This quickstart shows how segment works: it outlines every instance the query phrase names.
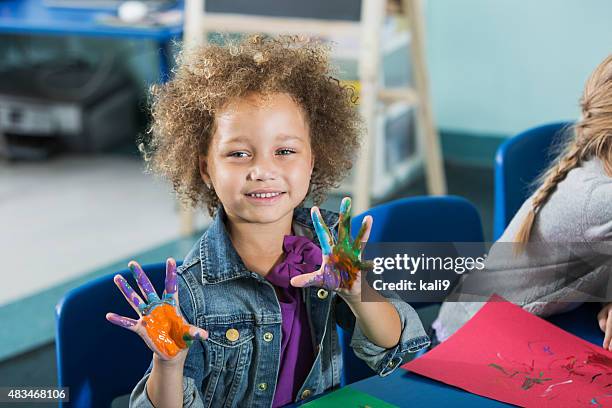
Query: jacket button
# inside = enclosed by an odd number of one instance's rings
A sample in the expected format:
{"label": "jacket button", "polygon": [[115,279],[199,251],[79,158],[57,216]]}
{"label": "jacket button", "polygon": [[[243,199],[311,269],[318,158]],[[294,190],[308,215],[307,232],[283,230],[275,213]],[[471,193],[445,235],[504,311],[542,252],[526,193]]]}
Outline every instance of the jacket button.
{"label": "jacket button", "polygon": [[389,361],[387,365],[389,368],[393,368],[396,364],[397,363],[393,360]]}
{"label": "jacket button", "polygon": [[312,394],[312,391],[308,389],[306,389],[302,392],[301,397],[301,399],[305,399],[309,398]]}
{"label": "jacket button", "polygon": [[264,391],[267,390],[267,383],[263,382],[265,383],[262,383],[258,384],[258,388],[260,391]]}
{"label": "jacket button", "polygon": [[240,335],[239,331],[233,328],[231,328],[227,330],[225,335],[228,340],[233,342],[239,339]]}
{"label": "jacket button", "polygon": [[272,341],[273,337],[273,334],[270,332],[265,332],[263,336],[264,341],[268,342]]}
{"label": "jacket button", "polygon": [[324,289],[319,289],[317,292],[317,294],[318,298],[322,300],[327,298],[328,296],[328,291]]}

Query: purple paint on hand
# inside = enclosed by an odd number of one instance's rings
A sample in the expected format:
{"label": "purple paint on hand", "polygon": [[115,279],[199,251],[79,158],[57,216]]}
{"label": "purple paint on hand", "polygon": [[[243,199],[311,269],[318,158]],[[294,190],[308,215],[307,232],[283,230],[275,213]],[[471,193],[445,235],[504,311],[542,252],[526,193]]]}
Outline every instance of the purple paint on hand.
{"label": "purple paint on hand", "polygon": [[148,302],[152,302],[160,300],[155,290],[150,281],[144,272],[141,267],[137,262],[131,261],[128,266],[132,273],[134,278],[137,282],[138,285],[145,296]]}
{"label": "purple paint on hand", "polygon": [[114,324],[125,328],[129,328],[134,326],[138,323],[135,320],[114,314],[109,314],[108,316],[108,320]]}
{"label": "purple paint on hand", "polygon": [[146,303],[144,303],[138,295],[132,288],[126,280],[122,276],[118,276],[120,277],[116,278],[119,284],[120,289],[126,298],[136,307],[140,310],[146,309]]}
{"label": "purple paint on hand", "polygon": [[167,271],[165,283],[165,293],[171,296],[175,294],[178,290],[177,283],[176,262],[172,259],[168,259],[166,263],[166,269]]}

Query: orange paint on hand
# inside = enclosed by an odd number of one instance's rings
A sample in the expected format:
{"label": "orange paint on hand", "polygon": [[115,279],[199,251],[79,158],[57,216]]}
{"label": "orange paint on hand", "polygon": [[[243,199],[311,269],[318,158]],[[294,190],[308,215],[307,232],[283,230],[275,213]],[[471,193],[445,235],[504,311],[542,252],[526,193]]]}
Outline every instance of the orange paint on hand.
{"label": "orange paint on hand", "polygon": [[188,347],[183,338],[184,335],[189,333],[189,327],[177,314],[174,307],[168,304],[163,304],[156,307],[147,315],[143,317],[144,325],[147,332],[152,341],[161,352],[172,357],[176,356],[181,350]]}

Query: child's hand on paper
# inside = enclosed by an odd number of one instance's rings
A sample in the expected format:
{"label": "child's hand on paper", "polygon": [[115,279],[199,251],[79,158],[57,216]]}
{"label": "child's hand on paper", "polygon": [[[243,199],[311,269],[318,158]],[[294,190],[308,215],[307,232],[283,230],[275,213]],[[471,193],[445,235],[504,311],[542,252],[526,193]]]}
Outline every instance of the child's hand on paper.
{"label": "child's hand on paper", "polygon": [[137,320],[111,313],[107,313],[106,317],[109,322],[137,333],[144,340],[147,345],[161,360],[169,361],[184,357],[193,340],[198,339],[205,340],[209,334],[204,330],[187,323],[182,316],[179,309],[176,267],[175,259],[169,258],[166,265],[165,291],[160,299],[148,278],[138,263],[133,261],[128,264],[141,291],[145,296],[146,302],[135,292],[121,275],[116,275],[113,280],[128,302],[141,318]]}
{"label": "child's hand on paper", "polygon": [[372,216],[365,216],[355,241],[352,241],[350,232],[351,220],[350,210],[351,204],[350,198],[346,197],[342,201],[340,210],[339,221],[338,239],[336,243],[331,233],[325,224],[317,207],[312,207],[311,216],[321,247],[323,256],[321,268],[314,272],[297,276],[291,279],[291,284],[296,287],[317,286],[336,291],[348,300],[356,300],[360,297],[362,273],[369,268],[369,263],[361,260],[362,252],[368,240],[372,224]]}
{"label": "child's hand on paper", "polygon": [[605,334],[603,345],[603,348],[612,351],[612,347],[611,343],[612,337],[612,303],[607,303],[600,311],[597,316],[600,328]]}

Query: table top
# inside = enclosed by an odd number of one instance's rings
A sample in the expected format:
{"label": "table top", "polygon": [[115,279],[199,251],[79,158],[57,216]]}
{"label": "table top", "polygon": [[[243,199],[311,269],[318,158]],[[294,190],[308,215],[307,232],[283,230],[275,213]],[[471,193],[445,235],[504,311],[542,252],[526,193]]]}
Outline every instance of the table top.
{"label": "table top", "polygon": [[[509,407],[510,405],[471,393],[422,376],[411,373],[398,367],[392,374],[385,377],[374,376],[354,383],[349,386],[385,401],[401,407],[439,406],[458,407]],[[600,307],[597,303],[588,303],[573,311],[554,316],[548,320],[565,330],[591,343],[601,346],[604,337],[596,322],[596,315]]]}
{"label": "table top", "polygon": [[[160,41],[165,41],[182,36],[182,25],[146,27],[142,26],[112,25],[101,22],[100,18],[104,16],[114,14],[112,10],[78,9],[49,7],[44,4],[44,0],[0,0],[0,33],[54,35],[73,35],[143,39],[148,39]],[[182,10],[183,4],[181,0],[174,8]]]}
{"label": "table top", "polygon": [[386,402],[402,407],[477,407],[509,407],[510,405],[471,393],[419,375],[414,374],[403,369],[399,368],[386,377],[374,376],[349,385],[350,387],[369,394]]}

